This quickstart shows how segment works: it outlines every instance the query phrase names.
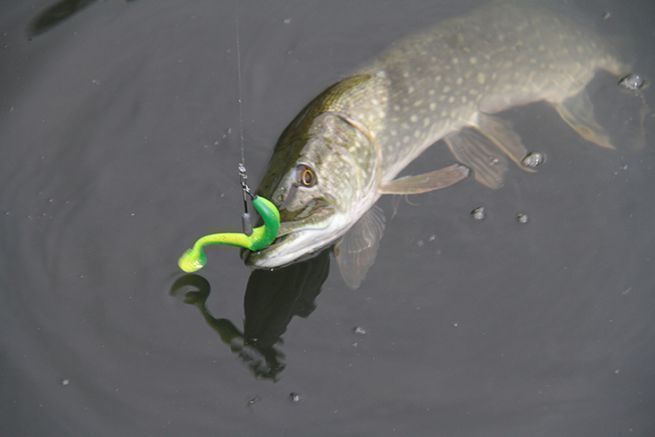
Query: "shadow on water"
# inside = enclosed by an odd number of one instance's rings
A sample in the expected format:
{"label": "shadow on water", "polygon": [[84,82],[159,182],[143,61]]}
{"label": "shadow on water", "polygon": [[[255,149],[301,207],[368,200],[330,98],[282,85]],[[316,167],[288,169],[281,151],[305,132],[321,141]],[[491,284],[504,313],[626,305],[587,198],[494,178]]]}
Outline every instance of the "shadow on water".
{"label": "shadow on water", "polygon": [[[28,36],[31,38],[46,32],[70,18],[98,0],[61,0],[57,2],[41,11],[31,22],[28,28]],[[125,0],[129,3],[137,0]]]}
{"label": "shadow on water", "polygon": [[[291,320],[295,315],[306,319],[316,308],[315,300],[319,294],[329,272],[329,249],[313,258],[287,267],[274,270],[255,270],[249,277],[244,299],[244,308],[245,314],[243,331],[241,331],[228,319],[215,317],[207,308],[206,303],[211,290],[209,282],[202,276],[195,274],[184,275],[176,280],[170,290],[170,295],[178,295],[184,292],[184,302],[196,306],[204,319],[218,334],[221,340],[252,372],[258,378],[276,380],[285,367],[284,355],[278,346],[282,343],[281,337],[285,332]],[[183,291],[189,288],[193,290]]]}

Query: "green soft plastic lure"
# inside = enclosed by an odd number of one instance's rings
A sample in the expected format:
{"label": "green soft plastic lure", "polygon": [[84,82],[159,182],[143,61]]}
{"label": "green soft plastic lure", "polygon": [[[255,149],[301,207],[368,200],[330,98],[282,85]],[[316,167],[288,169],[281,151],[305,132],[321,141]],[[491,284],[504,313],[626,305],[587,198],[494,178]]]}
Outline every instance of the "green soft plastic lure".
{"label": "green soft plastic lure", "polygon": [[255,209],[263,220],[264,225],[252,229],[252,233],[248,235],[244,233],[222,233],[210,234],[202,237],[195,242],[192,248],[186,250],[178,260],[178,266],[185,272],[189,273],[197,271],[206,265],[207,259],[203,250],[205,246],[216,244],[220,244],[245,248],[251,251],[258,251],[270,246],[277,236],[280,225],[280,215],[276,206],[269,200],[260,196],[256,196],[252,198],[252,204]]}

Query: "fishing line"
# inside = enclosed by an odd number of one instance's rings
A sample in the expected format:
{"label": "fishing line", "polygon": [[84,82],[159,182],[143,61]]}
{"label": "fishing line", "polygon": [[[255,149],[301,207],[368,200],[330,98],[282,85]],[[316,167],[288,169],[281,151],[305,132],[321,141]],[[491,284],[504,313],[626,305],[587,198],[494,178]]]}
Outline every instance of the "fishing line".
{"label": "fishing line", "polygon": [[239,136],[241,156],[241,163],[245,168],[245,147],[242,102],[242,83],[241,60],[240,37],[239,1],[239,0],[236,1],[235,24],[235,37],[237,72],[237,100],[238,106],[239,128]]}
{"label": "fishing line", "polygon": [[237,98],[239,130],[239,138],[241,157],[241,161],[238,165],[238,170],[243,197],[244,212],[242,215],[242,226],[243,232],[247,235],[252,235],[252,223],[248,208],[248,197],[253,198],[247,183],[247,175],[245,163],[245,140],[243,116],[242,83],[241,60],[240,35],[240,21],[239,0],[236,0],[235,15],[235,39],[236,53],[237,75]]}

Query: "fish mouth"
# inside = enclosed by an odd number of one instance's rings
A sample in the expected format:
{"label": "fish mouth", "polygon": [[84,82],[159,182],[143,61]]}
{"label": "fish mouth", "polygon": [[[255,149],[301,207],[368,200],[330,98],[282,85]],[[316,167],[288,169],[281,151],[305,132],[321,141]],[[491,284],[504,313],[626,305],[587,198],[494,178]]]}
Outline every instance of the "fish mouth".
{"label": "fish mouth", "polygon": [[335,219],[328,222],[308,222],[304,224],[297,222],[282,223],[277,237],[271,245],[255,253],[244,249],[241,254],[246,265],[258,269],[283,267],[309,258],[332,243],[339,236],[335,228]]}
{"label": "fish mouth", "polygon": [[301,250],[289,250],[287,246],[300,236],[301,233],[312,232],[310,231],[297,231],[276,238],[271,245],[259,251],[254,252],[246,250],[242,250],[242,258],[247,266],[258,269],[275,268],[281,267],[301,261],[309,257],[321,248],[312,251],[305,248]]}

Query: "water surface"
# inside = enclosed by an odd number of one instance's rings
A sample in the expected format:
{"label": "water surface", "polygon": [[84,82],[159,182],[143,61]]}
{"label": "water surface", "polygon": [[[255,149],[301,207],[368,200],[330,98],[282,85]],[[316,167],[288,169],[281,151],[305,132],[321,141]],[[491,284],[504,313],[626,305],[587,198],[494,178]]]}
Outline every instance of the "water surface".
{"label": "water surface", "polygon": [[[238,228],[241,205],[236,166],[240,158],[235,41],[235,2],[161,0],[52,2],[4,1],[0,7],[0,288],[0,434],[22,436],[266,435],[655,436],[655,328],[652,321],[655,308],[655,184],[652,116],[645,120],[649,138],[644,147],[604,151],[579,138],[543,104],[508,112],[529,148],[545,153],[547,161],[534,176],[512,168],[506,187],[493,192],[469,180],[453,188],[403,200],[386,229],[376,263],[359,291],[348,290],[327,253],[282,271],[253,273],[243,266],[236,250],[211,249],[208,266],[196,276],[182,276],[175,260],[197,235]],[[303,105],[329,84],[341,78],[404,34],[473,8],[479,1],[335,2],[284,0],[239,3],[245,152],[251,180],[261,176],[277,136]],[[655,6],[645,1],[551,1],[556,8],[619,41],[629,37],[637,72],[652,81]],[[619,90],[614,80],[601,74],[589,87],[600,121],[619,139],[634,122],[634,97]],[[435,147],[414,169],[434,169],[453,160],[441,147]],[[487,218],[476,222],[468,213],[483,205]],[[394,207],[388,199],[381,202],[390,219]],[[651,105],[655,100],[652,88],[642,92]],[[516,222],[518,212],[530,217],[526,224]]]}

